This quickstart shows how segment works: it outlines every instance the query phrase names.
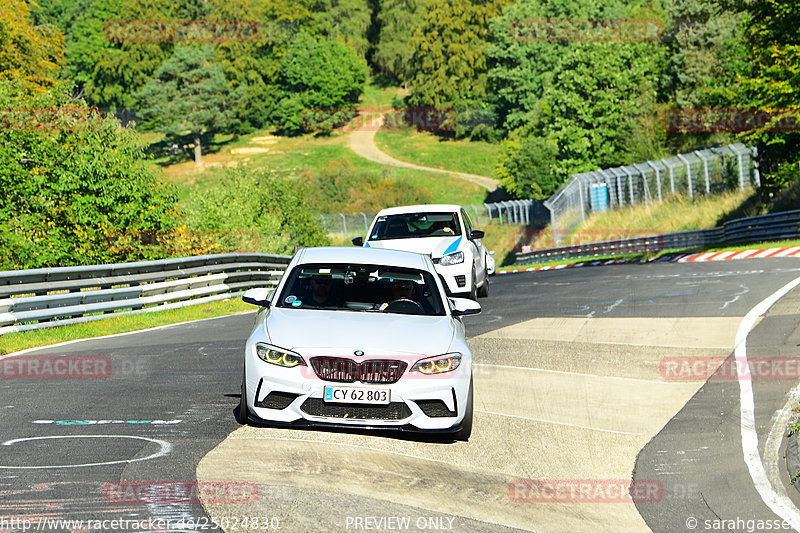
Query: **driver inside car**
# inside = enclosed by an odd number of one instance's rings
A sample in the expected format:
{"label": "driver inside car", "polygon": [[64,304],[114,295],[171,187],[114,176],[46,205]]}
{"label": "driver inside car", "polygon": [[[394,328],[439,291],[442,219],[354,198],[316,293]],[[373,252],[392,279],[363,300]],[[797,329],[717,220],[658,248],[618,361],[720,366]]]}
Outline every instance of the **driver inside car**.
{"label": "driver inside car", "polygon": [[414,281],[396,279],[392,279],[390,283],[390,288],[392,297],[390,302],[385,302],[379,305],[376,310],[384,311],[392,301],[401,300],[413,300],[413,296],[415,287]]}

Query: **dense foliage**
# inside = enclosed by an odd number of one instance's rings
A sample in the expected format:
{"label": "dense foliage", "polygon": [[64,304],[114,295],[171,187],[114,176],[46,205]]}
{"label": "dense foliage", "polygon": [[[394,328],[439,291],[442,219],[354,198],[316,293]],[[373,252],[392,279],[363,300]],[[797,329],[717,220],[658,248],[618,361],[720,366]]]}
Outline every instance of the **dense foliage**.
{"label": "dense foliage", "polygon": [[[236,187],[213,185],[207,197],[194,199],[179,213],[173,194],[144,169],[136,138],[111,115],[134,120],[137,128],[199,139],[218,133],[245,133],[266,127],[283,134],[329,134],[352,118],[369,77],[409,89],[394,107],[410,107],[439,121],[432,127],[441,138],[466,137],[502,143],[495,176],[511,196],[543,198],[553,194],[570,174],[603,166],[627,164],[699,147],[739,141],[758,144],[765,197],[797,184],[800,154],[800,4],[795,0],[331,0],[50,0],[37,4],[23,0],[0,0],[0,106],[4,125],[0,150],[0,245],[2,269],[247,248],[251,245],[231,233],[252,227],[262,251],[288,251],[292,245],[325,242],[311,213],[347,207],[370,211],[384,204],[426,201],[427,191],[409,191],[387,176],[367,175],[334,163],[324,172],[291,179],[241,169],[227,176]],[[773,120],[748,128],[670,129],[663,118],[672,111],[721,110],[745,114],[753,110],[769,113]],[[648,22],[645,34],[624,33],[625,21]],[[567,34],[546,33],[553,20],[567,26]],[[575,32],[580,27],[595,30],[611,24],[605,34]],[[354,206],[352,190],[367,191]]]}
{"label": "dense foliage", "polygon": [[0,132],[0,242],[0,269],[30,268],[138,259],[161,256],[174,251],[158,245],[158,236],[176,231],[176,201],[169,189],[158,182],[154,174],[142,167],[140,150],[133,132],[120,127],[119,121],[112,117],[104,117],[81,102],[71,98],[68,90],[58,87],[43,91],[5,80],[0,82],[0,108],[4,110]]}

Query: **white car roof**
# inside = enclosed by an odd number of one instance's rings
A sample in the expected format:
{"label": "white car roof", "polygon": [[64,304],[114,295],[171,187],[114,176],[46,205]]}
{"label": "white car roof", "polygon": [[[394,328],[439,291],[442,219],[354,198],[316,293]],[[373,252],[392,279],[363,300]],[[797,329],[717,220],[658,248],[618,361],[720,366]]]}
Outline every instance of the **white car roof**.
{"label": "white car roof", "polygon": [[375,264],[411,268],[430,271],[430,267],[426,265],[425,256],[417,253],[386,249],[380,249],[357,247],[318,247],[301,249],[297,253],[297,264],[320,263],[324,264],[345,263],[352,263]]}
{"label": "white car roof", "polygon": [[401,206],[384,209],[379,212],[377,216],[407,213],[426,212],[457,212],[461,209],[461,205],[451,204],[422,204],[420,205]]}

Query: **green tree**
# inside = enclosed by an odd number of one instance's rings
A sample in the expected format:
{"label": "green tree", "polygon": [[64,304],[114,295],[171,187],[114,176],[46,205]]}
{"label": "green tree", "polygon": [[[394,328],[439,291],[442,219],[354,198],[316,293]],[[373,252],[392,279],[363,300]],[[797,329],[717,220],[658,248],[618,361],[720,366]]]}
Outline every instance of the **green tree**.
{"label": "green tree", "polygon": [[336,40],[314,37],[302,32],[292,42],[283,57],[280,68],[278,82],[282,97],[275,113],[275,124],[285,133],[296,134],[306,131],[330,132],[332,128],[352,118],[355,106],[363,91],[367,75],[367,64],[351,48]]}
{"label": "green tree", "polygon": [[547,198],[557,191],[562,181],[561,177],[556,174],[556,162],[558,154],[558,147],[555,141],[548,141],[538,136],[528,136],[514,135],[503,143],[502,150],[498,156],[495,175],[499,180],[502,187],[515,198],[530,199],[540,199]]}
{"label": "green tree", "polygon": [[409,67],[413,52],[411,45],[411,37],[414,33],[416,26],[421,23],[423,16],[419,0],[378,0],[377,18],[379,26],[377,40],[371,59],[374,67],[378,74],[395,84],[404,84],[409,76]]}
{"label": "green tree", "polygon": [[303,25],[304,29],[312,35],[318,37],[330,37],[339,39],[356,51],[361,58],[365,57],[369,46],[368,33],[371,22],[371,12],[368,0],[303,0],[304,5],[311,15],[310,20]]}
{"label": "green tree", "polygon": [[577,45],[578,41],[560,40],[550,40],[542,31],[536,32],[538,22],[548,19],[563,20],[597,19],[607,16],[599,0],[589,0],[578,2],[565,2],[533,0],[521,0],[503,10],[501,15],[490,21],[491,40],[487,46],[489,94],[488,99],[497,114],[498,125],[507,132],[518,128],[530,122],[545,88],[552,82],[552,73],[568,50]]}
{"label": "green tree", "polygon": [[[630,163],[629,140],[639,124],[653,121],[658,77],[663,65],[663,53],[656,43],[584,43],[570,49],[554,71],[552,84],[545,88],[540,102],[541,114],[541,127],[546,137],[557,142],[559,150],[556,172],[563,180],[572,173],[586,171],[601,167]],[[637,154],[652,156],[657,154]]]}
{"label": "green tree", "polygon": [[[797,163],[800,159],[800,134],[795,126],[788,131],[775,131],[774,127],[778,120],[794,120],[796,124],[800,123],[800,56],[800,4],[791,0],[756,0],[742,3],[741,7],[749,17],[750,22],[747,32],[747,45],[752,61],[752,74],[741,81],[749,102],[757,109],[770,110],[776,114],[775,122],[748,134],[746,140],[759,142],[764,147],[762,161],[767,174],[775,171],[776,176],[783,176],[776,185],[781,186],[787,183],[791,174],[785,170],[785,163]],[[799,178],[795,169],[794,180]]]}
{"label": "green tree", "polygon": [[121,127],[118,120],[100,115],[80,100],[72,100],[70,86],[57,86],[45,91],[31,91],[14,81],[0,80],[0,172],[0,269],[36,268],[144,259],[162,256],[167,252],[156,244],[158,235],[170,232],[175,228],[177,213],[176,199],[169,189],[159,184],[154,175],[142,165],[142,155],[134,132]]}
{"label": "green tree", "polygon": [[31,83],[49,86],[53,84],[58,76],[63,58],[63,35],[57,27],[50,25],[35,25],[28,2],[23,0],[0,0],[0,77],[4,79],[15,79],[23,83]]}
{"label": "green tree", "polygon": [[451,108],[464,109],[474,106],[486,97],[487,75],[488,69],[485,49],[489,36],[489,21],[500,13],[503,6],[509,4],[510,0],[424,0],[421,7],[425,18],[415,29],[411,42],[412,53],[409,76],[410,86],[409,105],[417,107],[430,107],[440,110]]}
{"label": "green tree", "polygon": [[176,48],[173,56],[156,71],[155,76],[140,92],[137,97],[142,106],[140,112],[144,126],[171,135],[178,135],[188,131],[193,136],[195,145],[195,164],[200,166],[202,154],[201,134],[225,131],[232,127],[233,110],[235,97],[224,75],[222,66],[217,63],[214,50],[208,45],[198,47],[182,45]]}
{"label": "green tree", "polygon": [[676,0],[668,9],[669,22],[665,34],[667,57],[663,79],[664,99],[680,109],[695,109],[736,105],[742,97],[739,79],[749,73],[749,60],[744,37],[746,15],[722,7],[717,0]]}
{"label": "green tree", "polygon": [[224,67],[226,77],[234,89],[240,89],[244,93],[236,108],[237,121],[240,132],[267,126],[279,97],[277,82],[281,58],[293,36],[297,33],[300,25],[309,21],[311,14],[301,0],[208,0],[207,17],[213,20],[233,20],[254,21],[258,22],[258,32],[254,39],[222,39],[216,45],[219,60]]}

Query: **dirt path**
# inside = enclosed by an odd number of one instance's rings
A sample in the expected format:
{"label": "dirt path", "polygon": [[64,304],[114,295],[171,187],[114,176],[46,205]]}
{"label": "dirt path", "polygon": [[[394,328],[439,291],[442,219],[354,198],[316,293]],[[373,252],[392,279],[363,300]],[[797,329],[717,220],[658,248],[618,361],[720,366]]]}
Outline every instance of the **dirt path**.
{"label": "dirt path", "polygon": [[350,134],[349,143],[350,148],[359,156],[374,162],[386,165],[447,174],[475,183],[492,192],[499,187],[498,181],[488,177],[421,166],[395,159],[380,150],[373,141],[379,127],[383,124],[383,116],[370,124],[377,124],[377,127],[365,128],[353,130]]}

